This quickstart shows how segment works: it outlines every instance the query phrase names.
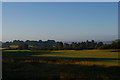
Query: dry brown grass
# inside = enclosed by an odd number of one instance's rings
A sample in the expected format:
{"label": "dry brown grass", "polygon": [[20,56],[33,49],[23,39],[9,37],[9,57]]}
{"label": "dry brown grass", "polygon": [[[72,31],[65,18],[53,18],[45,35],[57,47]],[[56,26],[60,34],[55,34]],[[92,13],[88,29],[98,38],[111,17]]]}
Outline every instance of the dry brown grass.
{"label": "dry brown grass", "polygon": [[[90,66],[94,66],[94,65],[107,67],[114,66],[120,66],[120,64],[107,64],[99,62],[87,61],[81,61],[67,60],[60,60],[54,61],[40,60],[20,60],[22,61],[18,61],[18,63],[39,63],[52,64],[70,64],[79,65]],[[8,62],[9,63],[13,63],[17,61],[13,60],[4,60],[1,62],[7,63]]]}

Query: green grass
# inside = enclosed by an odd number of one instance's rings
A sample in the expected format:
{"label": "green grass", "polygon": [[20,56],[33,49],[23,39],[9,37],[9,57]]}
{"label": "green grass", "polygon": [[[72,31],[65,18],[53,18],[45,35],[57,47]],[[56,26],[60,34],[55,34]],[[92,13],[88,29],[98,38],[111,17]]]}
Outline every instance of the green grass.
{"label": "green grass", "polygon": [[39,51],[21,50],[3,50],[2,56],[3,58],[3,80],[17,80],[18,78],[22,80],[44,80],[72,80],[70,79],[79,80],[119,80],[119,70],[120,66],[118,64],[119,59],[118,56],[119,53],[117,52],[111,52],[111,50],[88,50],[84,51],[80,50],[76,51],[72,50],[68,50],[52,51]]}
{"label": "green grass", "polygon": [[8,48],[0,48],[0,50],[3,50]]}
{"label": "green grass", "polygon": [[68,50],[52,51],[38,51],[22,50],[4,50],[3,53],[5,55],[3,55],[5,59],[20,59],[25,61],[25,60],[29,62],[34,62],[49,63],[47,62],[51,63],[64,64],[80,64],[85,65],[83,64],[92,65],[90,64],[97,65],[111,66],[115,66],[118,65],[119,60],[120,61],[118,57],[118,52],[112,52],[108,50],[109,51],[99,50],[101,51],[97,50],[88,50],[90,51],[86,50],[87,51],[83,50],[85,51],[79,50],[78,51],[72,50]]}
{"label": "green grass", "polygon": [[[82,59],[86,59],[86,58],[90,59],[93,58],[93,60],[91,61],[92,60],[87,60],[88,62],[96,62],[96,64],[107,65],[118,65],[118,61],[120,60],[116,60],[114,59],[118,59],[118,52],[103,51],[55,51],[51,52],[51,54],[47,54],[37,55],[33,55],[31,56],[42,57],[56,57],[71,58],[80,58],[82,62]],[[77,62],[79,62],[78,60]]]}
{"label": "green grass", "polygon": [[118,58],[118,52],[102,51],[52,51],[51,54],[35,55],[32,56],[43,56],[47,57],[45,56],[50,57],[72,57],[77,58],[75,57],[80,58]]}

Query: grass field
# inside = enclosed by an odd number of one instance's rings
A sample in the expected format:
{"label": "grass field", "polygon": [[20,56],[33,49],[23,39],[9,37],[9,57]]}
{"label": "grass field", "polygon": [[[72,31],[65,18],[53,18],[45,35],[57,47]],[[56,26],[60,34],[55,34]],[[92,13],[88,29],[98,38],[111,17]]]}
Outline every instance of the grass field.
{"label": "grass field", "polygon": [[119,56],[118,58],[119,53],[115,51],[111,50],[71,50],[50,51],[39,51],[21,50],[4,50],[3,53],[3,80],[11,79],[15,79],[17,80],[18,77],[22,79],[35,80],[41,79],[54,80],[69,80],[74,78],[76,80],[114,80],[119,80],[119,71],[120,65],[118,64],[120,60]]}
{"label": "grass field", "polygon": [[[118,62],[119,62],[118,52],[103,51],[53,51],[49,54],[37,55],[33,55],[31,56],[42,57],[54,57],[63,58],[61,59],[66,58],[71,59],[71,62],[68,63],[72,63],[74,61],[76,64],[83,64],[84,66],[84,63],[89,65],[93,64],[96,65],[94,64],[98,65],[111,66],[113,65],[114,67],[115,65],[119,66]],[[60,62],[63,63],[65,62]],[[70,61],[69,59],[68,61]],[[72,60],[73,58],[73,61]]]}

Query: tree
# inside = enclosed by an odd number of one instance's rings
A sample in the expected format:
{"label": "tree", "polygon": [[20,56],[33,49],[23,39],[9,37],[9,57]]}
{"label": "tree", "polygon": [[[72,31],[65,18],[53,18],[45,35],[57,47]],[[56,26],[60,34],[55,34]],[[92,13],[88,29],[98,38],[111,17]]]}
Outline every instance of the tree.
{"label": "tree", "polygon": [[[106,47],[107,45],[104,46],[103,42],[100,42],[96,45],[96,48],[103,48]],[[104,46],[104,47],[103,46]]]}
{"label": "tree", "polygon": [[57,42],[56,45],[57,49],[62,50],[63,48],[63,43],[61,42]]}
{"label": "tree", "polygon": [[66,50],[70,49],[70,47],[68,43],[64,43],[64,49]]}
{"label": "tree", "polygon": [[22,44],[24,45],[19,45],[18,48],[20,50],[28,50],[29,49],[28,44]]}
{"label": "tree", "polygon": [[23,50],[23,49],[22,45],[19,45],[18,48],[18,50]]}
{"label": "tree", "polygon": [[72,49],[78,49],[78,44],[76,42],[72,42],[71,45]]}

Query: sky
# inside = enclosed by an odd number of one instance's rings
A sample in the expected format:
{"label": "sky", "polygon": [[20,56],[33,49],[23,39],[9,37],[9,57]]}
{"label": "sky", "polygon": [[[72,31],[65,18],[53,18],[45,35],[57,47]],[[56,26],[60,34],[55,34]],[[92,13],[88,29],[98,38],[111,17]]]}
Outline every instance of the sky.
{"label": "sky", "polygon": [[64,41],[82,41],[95,39],[93,40],[98,41],[109,41],[117,39],[118,35],[118,3],[116,2],[4,2],[2,5],[2,31],[3,36],[2,37],[2,41],[6,41],[17,40],[17,39],[22,40],[46,40],[51,39],[49,40]]}
{"label": "sky", "polygon": [[1,0],[4,2],[118,2],[120,0]]}
{"label": "sky", "polygon": [[0,1],[0,41],[2,41],[2,3]]}

